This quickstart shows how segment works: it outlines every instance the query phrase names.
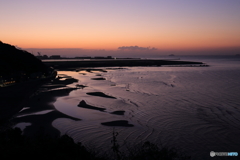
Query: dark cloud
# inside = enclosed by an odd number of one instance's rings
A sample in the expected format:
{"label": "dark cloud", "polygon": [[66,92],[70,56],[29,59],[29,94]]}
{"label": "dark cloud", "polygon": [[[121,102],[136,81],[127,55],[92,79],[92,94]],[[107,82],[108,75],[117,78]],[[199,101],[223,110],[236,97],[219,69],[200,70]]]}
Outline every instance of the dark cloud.
{"label": "dark cloud", "polygon": [[139,51],[152,51],[157,50],[157,49],[153,47],[154,48],[149,47],[145,47],[133,46],[122,46],[117,48],[120,50],[124,50]]}

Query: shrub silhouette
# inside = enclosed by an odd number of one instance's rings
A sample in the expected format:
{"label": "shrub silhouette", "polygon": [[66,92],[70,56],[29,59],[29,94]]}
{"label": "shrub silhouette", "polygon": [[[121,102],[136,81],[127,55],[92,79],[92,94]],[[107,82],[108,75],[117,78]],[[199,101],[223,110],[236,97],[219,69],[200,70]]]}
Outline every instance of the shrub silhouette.
{"label": "shrub silhouette", "polygon": [[81,159],[100,159],[102,158],[98,158],[92,153],[88,152],[86,148],[79,143],[74,143],[73,139],[66,135],[56,138],[49,137],[46,135],[37,135],[39,136],[29,138],[22,135],[22,131],[18,128],[14,128],[16,129],[8,129],[3,132],[0,133],[0,159],[13,159],[17,157],[19,158],[30,159],[50,159],[67,160],[72,159],[70,160]]}
{"label": "shrub silhouette", "polygon": [[60,137],[53,138],[49,136],[40,133],[34,137],[27,137],[22,135],[22,131],[19,128],[9,129],[0,132],[0,159],[12,159],[17,157],[27,159],[48,159],[67,160],[71,159],[72,160],[80,159],[87,160],[107,160],[105,159],[128,160],[172,160],[176,159],[181,160],[188,160],[191,158],[179,153],[176,149],[160,148],[156,145],[152,143],[148,142],[143,143],[143,145],[138,147],[134,146],[129,150],[129,154],[123,154],[123,152],[120,152],[119,144],[117,142],[117,137],[118,133],[113,130],[112,150],[116,155],[114,158],[105,156],[106,157],[101,157],[97,156],[94,152],[91,152],[87,149],[80,143],[75,143],[72,138],[67,135],[64,135]]}

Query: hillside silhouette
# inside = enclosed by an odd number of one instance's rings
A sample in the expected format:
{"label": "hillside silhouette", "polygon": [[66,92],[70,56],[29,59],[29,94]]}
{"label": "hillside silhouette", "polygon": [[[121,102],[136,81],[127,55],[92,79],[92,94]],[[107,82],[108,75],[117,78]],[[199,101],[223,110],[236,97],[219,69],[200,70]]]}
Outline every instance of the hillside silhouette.
{"label": "hillside silhouette", "polygon": [[4,120],[8,119],[20,110],[21,110],[24,104],[33,93],[44,83],[51,79],[56,77],[57,73],[53,68],[48,67],[33,55],[26,51],[17,48],[9,44],[6,44],[0,41],[0,122]]}
{"label": "hillside silhouette", "polygon": [[20,73],[20,72],[30,74],[37,72],[47,73],[49,69],[49,68],[42,63],[41,60],[37,59],[35,56],[28,52],[17,48],[16,47],[9,44],[4,43],[0,41],[0,74],[2,75],[6,75]]}

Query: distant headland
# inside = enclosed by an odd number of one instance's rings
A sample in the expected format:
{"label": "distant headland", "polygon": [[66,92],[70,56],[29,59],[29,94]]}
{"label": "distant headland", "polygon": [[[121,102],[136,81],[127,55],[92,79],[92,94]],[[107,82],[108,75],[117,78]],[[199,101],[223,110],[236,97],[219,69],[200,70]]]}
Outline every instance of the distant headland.
{"label": "distant headland", "polygon": [[79,57],[79,56],[71,58],[61,57],[61,55],[50,55],[52,56],[45,55],[41,55],[41,54],[39,51],[37,56],[35,56],[39,59],[44,60],[61,59],[117,59],[112,57],[113,56],[105,56],[107,57],[101,56],[97,56],[93,57],[89,56],[85,56]]}

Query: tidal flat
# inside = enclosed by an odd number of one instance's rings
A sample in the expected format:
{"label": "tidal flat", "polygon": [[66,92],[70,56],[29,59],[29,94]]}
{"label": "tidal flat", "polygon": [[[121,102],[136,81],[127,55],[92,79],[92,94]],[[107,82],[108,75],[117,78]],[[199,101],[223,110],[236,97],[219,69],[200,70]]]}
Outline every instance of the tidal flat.
{"label": "tidal flat", "polygon": [[[52,109],[62,114],[51,120],[50,126],[55,129],[62,135],[67,134],[74,139],[75,142],[80,142],[88,147],[92,147],[105,153],[111,146],[113,128],[118,134],[117,140],[123,150],[126,145],[133,146],[145,141],[149,141],[159,145],[172,147],[182,151],[195,159],[209,159],[209,150],[229,150],[238,151],[239,142],[239,121],[240,113],[238,109],[240,105],[239,96],[240,91],[239,84],[239,64],[232,61],[227,63],[208,61],[209,67],[126,67],[123,69],[117,69],[97,68],[102,70],[88,71],[79,69],[70,71],[59,70],[60,81],[62,75],[62,83],[69,78],[76,79],[68,83],[65,87],[61,84],[61,87],[55,88],[56,92],[66,93],[55,97],[50,103],[53,108],[46,108],[46,110]],[[83,100],[87,105],[105,109],[101,111],[96,109],[80,107],[78,105]],[[123,122],[134,126],[129,127],[121,126],[111,122]],[[88,93],[100,93],[115,98],[109,98],[102,96],[92,95]],[[24,130],[26,134],[31,126],[27,126]],[[103,78],[106,80],[95,80],[91,78]],[[40,123],[34,125],[46,125]],[[36,97],[41,95],[40,91]],[[42,115],[31,115],[34,116],[44,116]],[[24,110],[18,114],[23,114]],[[54,87],[51,87],[53,93]],[[102,125],[107,123],[111,125]],[[105,149],[101,149],[103,145]]]}

